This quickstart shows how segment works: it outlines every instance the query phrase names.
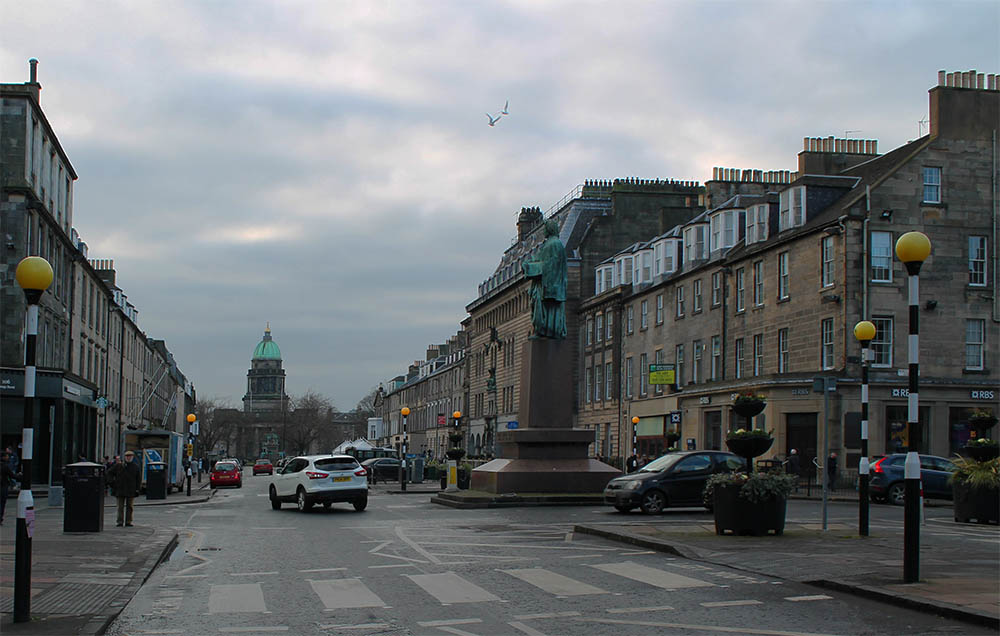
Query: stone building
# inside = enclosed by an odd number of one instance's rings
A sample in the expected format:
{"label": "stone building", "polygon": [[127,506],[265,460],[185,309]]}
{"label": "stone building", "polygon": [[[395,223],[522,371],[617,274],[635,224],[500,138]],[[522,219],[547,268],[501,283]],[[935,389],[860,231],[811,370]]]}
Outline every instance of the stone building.
{"label": "stone building", "polygon": [[[618,260],[635,256],[636,250],[625,250],[593,270],[600,279],[609,272],[613,282],[582,304],[582,324],[593,324],[609,308],[619,316],[613,357],[589,335],[579,404],[582,412],[608,422],[618,409],[618,456],[628,456],[634,434],[640,454],[662,451],[662,433],[676,427],[686,448],[724,448],[725,431],[749,425],[731,411],[734,397],[746,391],[765,396],[768,406],[752,425],[773,430],[777,440],[768,455],[783,457],[794,447],[804,456],[803,466],[830,451],[837,452],[841,470],[856,471],[860,450],[860,349],[852,329],[862,318],[875,322],[870,399],[870,452],[873,456],[907,449],[948,456],[969,438],[967,419],[973,408],[998,409],[997,341],[1000,336],[996,244],[998,222],[996,134],[1000,103],[996,76],[944,72],[930,94],[930,134],[880,156],[873,140],[805,138],[796,173],[726,199],[717,196],[707,213],[640,247],[663,261],[662,270],[669,273],[666,250],[655,256],[655,243],[681,236],[672,257],[681,264],[674,273],[650,282],[615,278]],[[911,229],[927,233],[934,247],[920,274],[921,308],[920,423],[911,431],[907,424],[907,275],[892,251],[896,238]],[[611,362],[622,405],[601,410],[588,401],[587,380]],[[674,364],[675,382],[667,387],[649,384],[648,364]],[[813,392],[815,378],[836,379],[827,410],[822,392]],[[755,173],[738,172],[739,182],[756,182]]]}

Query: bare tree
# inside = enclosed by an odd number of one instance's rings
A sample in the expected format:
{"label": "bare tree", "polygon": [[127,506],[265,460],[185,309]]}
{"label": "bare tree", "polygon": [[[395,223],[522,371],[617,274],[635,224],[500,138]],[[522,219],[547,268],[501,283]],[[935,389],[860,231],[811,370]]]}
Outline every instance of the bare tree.
{"label": "bare tree", "polygon": [[378,393],[378,387],[373,387],[365,396],[361,398],[355,407],[354,411],[358,414],[360,419],[366,419],[375,416],[375,400]]}
{"label": "bare tree", "polygon": [[225,398],[214,396],[198,400],[194,410],[199,422],[198,450],[200,454],[209,454],[216,450],[225,451],[233,441],[237,430],[237,422],[235,418],[225,416],[222,411],[232,410],[231,403]]}
{"label": "bare tree", "polygon": [[285,426],[285,442],[284,446],[287,453],[294,454],[305,454],[309,452],[315,442],[319,440],[324,429],[330,424],[334,406],[332,400],[310,390],[300,397],[293,399],[293,411],[287,416]]}

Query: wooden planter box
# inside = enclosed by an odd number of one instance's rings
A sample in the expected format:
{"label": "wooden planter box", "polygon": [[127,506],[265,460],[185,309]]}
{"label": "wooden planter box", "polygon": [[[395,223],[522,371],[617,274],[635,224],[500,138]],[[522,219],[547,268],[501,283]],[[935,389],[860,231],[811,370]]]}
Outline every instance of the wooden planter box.
{"label": "wooden planter box", "polygon": [[786,509],[786,499],[782,497],[766,501],[755,503],[739,497],[740,487],[715,487],[714,492],[713,510],[715,522],[716,534],[721,535],[730,532],[735,535],[765,535],[772,531],[777,535],[782,535],[784,526]]}
{"label": "wooden planter box", "polygon": [[973,489],[964,484],[953,482],[953,498],[954,518],[956,522],[969,522],[974,519],[980,523],[1000,523],[1000,489]]}

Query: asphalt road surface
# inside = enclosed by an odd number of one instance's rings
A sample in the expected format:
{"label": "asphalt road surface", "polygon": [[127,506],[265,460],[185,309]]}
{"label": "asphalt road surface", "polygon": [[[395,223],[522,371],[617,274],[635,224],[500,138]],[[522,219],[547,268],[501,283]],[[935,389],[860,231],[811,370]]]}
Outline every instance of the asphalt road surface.
{"label": "asphalt road surface", "polygon": [[[645,550],[570,532],[575,523],[612,523],[622,518],[609,507],[531,508],[462,511],[430,504],[426,495],[372,495],[367,510],[358,514],[348,503],[300,514],[291,503],[272,511],[267,496],[268,476],[246,477],[242,489],[220,490],[209,503],[140,509],[144,523],[160,523],[178,528],[181,542],[168,561],[159,567],[108,630],[112,636],[184,634],[405,635],[550,635],[747,634],[778,635],[847,634],[972,634],[992,632],[973,626],[855,597]],[[706,519],[704,511],[672,512],[678,522],[687,517]],[[874,513],[891,521],[900,511],[883,506]]]}

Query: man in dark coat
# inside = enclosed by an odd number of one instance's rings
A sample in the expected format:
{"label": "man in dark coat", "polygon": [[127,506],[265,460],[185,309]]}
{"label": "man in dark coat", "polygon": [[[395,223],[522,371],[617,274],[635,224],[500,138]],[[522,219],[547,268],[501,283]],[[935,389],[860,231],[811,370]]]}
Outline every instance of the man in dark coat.
{"label": "man in dark coat", "polygon": [[635,472],[638,468],[638,459],[637,455],[633,453],[626,461],[626,472],[631,473]]}
{"label": "man in dark coat", "polygon": [[837,454],[836,452],[831,452],[827,460],[828,484],[828,488],[831,490],[835,489],[838,469]]}
{"label": "man in dark coat", "polygon": [[801,473],[800,458],[796,449],[792,448],[789,452],[789,455],[786,460],[786,473],[798,477]]}
{"label": "man in dark coat", "polygon": [[9,490],[15,479],[19,479],[20,475],[14,471],[10,464],[10,456],[8,451],[3,451],[2,456],[2,463],[0,463],[0,524],[2,524],[6,505],[9,494]]}
{"label": "man in dark coat", "polygon": [[114,464],[108,472],[108,481],[112,484],[113,490],[117,498],[117,526],[133,526],[134,498],[138,495],[141,485],[141,471],[133,453],[130,449],[124,456],[125,461]]}

